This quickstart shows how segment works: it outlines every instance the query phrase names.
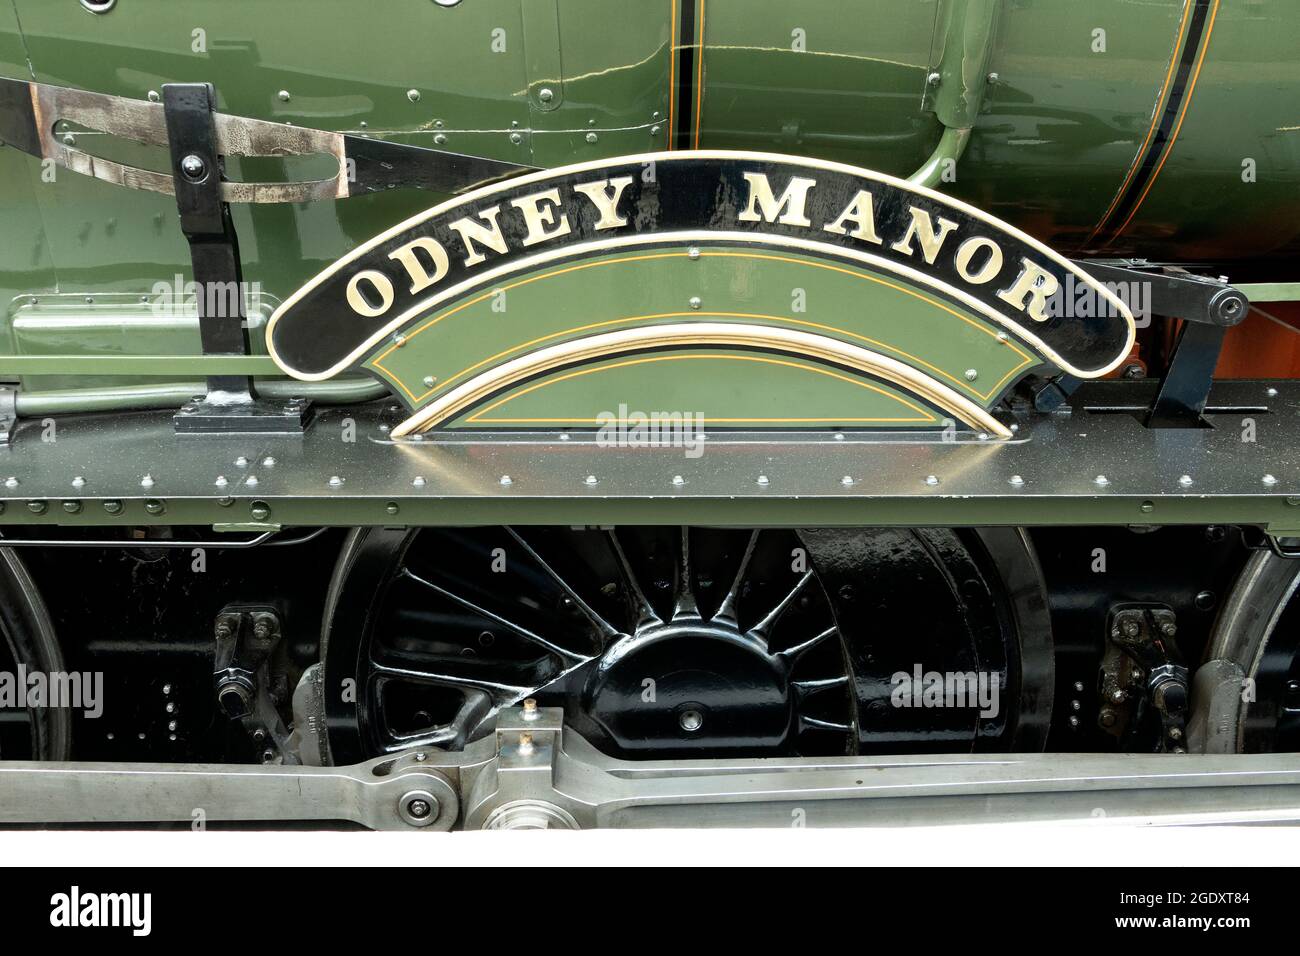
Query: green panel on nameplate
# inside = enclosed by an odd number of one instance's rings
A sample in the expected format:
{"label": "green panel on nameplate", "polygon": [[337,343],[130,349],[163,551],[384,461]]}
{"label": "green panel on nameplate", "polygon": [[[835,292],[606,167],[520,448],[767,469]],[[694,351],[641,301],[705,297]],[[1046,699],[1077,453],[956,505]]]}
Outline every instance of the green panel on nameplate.
{"label": "green panel on nameplate", "polygon": [[626,356],[547,375],[509,390],[459,417],[450,427],[597,427],[651,420],[657,434],[664,428],[693,433],[706,427],[849,428],[904,427],[931,428],[943,425],[943,414],[892,386],[813,361],[753,351],[717,349],[688,350]]}
{"label": "green panel on nameplate", "polygon": [[[916,287],[893,275],[878,275],[859,265],[777,250],[709,245],[693,256],[687,248],[644,249],[551,266],[504,281],[500,287],[482,290],[408,324],[397,343],[389,341],[364,362],[415,409],[498,364],[541,348],[617,329],[698,321],[743,323],[787,328],[827,336],[899,360],[987,408],[1017,379],[1044,362],[1037,354],[987,321],[931,290]],[[657,378],[663,392],[655,408],[678,408],[671,396],[701,373],[692,362],[661,366]]]}

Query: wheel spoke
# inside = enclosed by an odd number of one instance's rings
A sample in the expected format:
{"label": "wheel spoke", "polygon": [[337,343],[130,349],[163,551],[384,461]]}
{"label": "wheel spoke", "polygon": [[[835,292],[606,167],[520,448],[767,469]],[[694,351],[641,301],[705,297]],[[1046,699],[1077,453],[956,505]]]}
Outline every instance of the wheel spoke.
{"label": "wheel spoke", "polygon": [[712,618],[722,623],[736,625],[737,619],[735,606],[743,580],[753,556],[760,531],[756,528],[751,533],[731,587]]}
{"label": "wheel spoke", "polygon": [[404,566],[400,573],[411,580],[450,600],[473,613],[481,616],[569,662],[581,662],[587,660],[589,656],[565,648],[487,609],[416,574]]}
{"label": "wheel spoke", "polygon": [[850,724],[824,720],[800,714],[798,718],[799,731],[816,730],[846,734],[854,732]]}
{"label": "wheel spoke", "polygon": [[532,686],[510,684],[498,681],[485,680],[463,673],[456,673],[454,668],[441,672],[395,666],[371,661],[372,677],[377,680],[401,680],[413,683],[480,691],[489,696],[495,706],[507,706],[528,696],[533,690]]}
{"label": "wheel spoke", "polygon": [[662,623],[642,591],[628,560],[617,538],[615,531],[611,529],[608,533],[608,540],[618,562],[625,587],[631,598],[636,619],[634,630]]}
{"label": "wheel spoke", "polygon": [[849,680],[848,675],[840,675],[835,677],[823,679],[801,680],[792,681],[791,685],[802,700],[820,693],[834,689],[842,689],[848,686]]}
{"label": "wheel spoke", "polygon": [[562,576],[532,548],[514,528],[506,526],[505,531],[522,547],[525,552],[563,591],[565,595],[600,633],[605,638],[617,637],[620,632],[588,605]]}
{"label": "wheel spoke", "polygon": [[766,643],[770,632],[802,590],[813,577],[813,571],[805,571],[795,585],[769,613],[757,624],[750,630],[750,634]]}
{"label": "wheel spoke", "polygon": [[672,621],[698,620],[700,616],[697,603],[693,591],[689,528],[684,526],[680,530],[680,556],[678,564],[677,585]]}
{"label": "wheel spoke", "polygon": [[837,627],[833,625],[815,636],[801,643],[792,646],[778,652],[778,656],[785,658],[792,663],[798,661],[802,656],[838,633]]}

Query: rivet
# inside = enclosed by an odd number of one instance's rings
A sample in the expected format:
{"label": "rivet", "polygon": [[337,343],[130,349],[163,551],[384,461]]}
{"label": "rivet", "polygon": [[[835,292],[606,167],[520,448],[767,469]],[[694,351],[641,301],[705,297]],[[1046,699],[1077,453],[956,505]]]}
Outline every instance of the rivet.
{"label": "rivet", "polygon": [[396,334],[393,339],[395,346],[399,348],[403,347],[406,343],[406,337],[401,334]]}
{"label": "rivet", "polygon": [[161,101],[161,97],[158,91],[152,90],[148,90],[147,97],[150,102],[157,103]]}
{"label": "rivet", "polygon": [[222,508],[231,507],[234,503],[234,497],[224,496],[216,500],[218,504]]}
{"label": "rivet", "polygon": [[846,437],[844,433],[838,432],[833,435],[835,441],[844,441]]}
{"label": "rivet", "polygon": [[942,80],[941,73],[935,71],[927,75],[927,84],[933,87],[938,85]]}
{"label": "rivet", "polygon": [[1018,475],[1012,475],[1009,479],[1009,483],[1013,486],[1019,487],[1024,485],[1024,480],[1022,476]]}
{"label": "rivet", "polygon": [[427,376],[423,378],[423,383],[426,388],[430,388],[434,386],[436,382],[436,378],[433,376]]}
{"label": "rivet", "polygon": [[939,478],[934,475],[927,475],[924,480],[924,483],[930,486],[934,486],[939,484]]}
{"label": "rivet", "polygon": [[598,478],[594,475],[588,475],[584,480],[585,484],[589,485],[594,485],[598,483]]}
{"label": "rivet", "polygon": [[5,481],[5,486],[9,488],[16,488],[19,484],[19,480],[15,477],[10,475]]}
{"label": "rivet", "polygon": [[250,514],[254,520],[263,521],[269,517],[271,512],[270,506],[266,502],[260,501],[255,501],[250,506]]}
{"label": "rivet", "polygon": [[973,368],[966,370],[964,374],[966,379],[969,381],[975,381],[978,377],[978,371]]}
{"label": "rivet", "polygon": [[1277,479],[1271,474],[1265,474],[1262,479],[1262,482],[1266,485],[1271,486],[1277,484]]}
{"label": "rivet", "polygon": [[538,93],[538,100],[546,104],[554,100],[554,92],[549,88],[541,88]]}
{"label": "rivet", "polygon": [[34,514],[41,515],[47,511],[47,503],[44,501],[34,500],[27,502],[28,510]]}
{"label": "rivet", "polygon": [[86,484],[84,477],[80,476],[75,476],[71,483],[73,487],[78,488],[82,488]]}
{"label": "rivet", "polygon": [[400,509],[398,503],[389,501],[387,504],[385,509],[387,514],[392,515],[398,514]]}
{"label": "rivet", "polygon": [[412,485],[415,487],[421,487],[425,486],[426,482],[425,478],[421,476],[417,476],[412,479]]}
{"label": "rivet", "polygon": [[756,483],[761,486],[767,486],[769,483],[769,478],[765,475],[759,475],[756,480]]}
{"label": "rivet", "polygon": [[1193,484],[1193,480],[1190,475],[1184,474],[1178,479],[1178,483],[1182,486],[1186,487]]}
{"label": "rivet", "polygon": [[1154,511],[1155,506],[1153,502],[1149,501],[1144,501],[1140,506],[1140,510],[1145,513],[1149,513]]}
{"label": "rivet", "polygon": [[688,257],[693,260],[699,260],[701,253],[699,248],[693,246],[688,249]]}
{"label": "rivet", "polygon": [[509,137],[511,143],[517,145],[522,143],[523,139],[522,135],[517,132],[512,132]]}
{"label": "rivet", "polygon": [[499,480],[499,484],[503,486],[508,486],[512,484],[512,478],[508,475],[502,475]]}
{"label": "rivet", "polygon": [[679,475],[675,475],[672,479],[672,484],[679,487],[685,485],[685,480],[683,476]]}
{"label": "rivet", "polygon": [[223,476],[218,476],[214,483],[216,487],[226,487],[228,484],[228,480]]}
{"label": "rivet", "polygon": [[272,456],[266,456],[262,462],[263,466],[268,467],[274,467],[276,464],[276,459]]}
{"label": "rivet", "polygon": [[341,487],[344,481],[344,479],[338,476],[331,476],[328,481],[329,487]]}
{"label": "rivet", "polygon": [[854,484],[854,480],[851,476],[845,475],[847,476],[842,477],[840,483],[845,486],[851,486]]}
{"label": "rivet", "polygon": [[164,513],[165,509],[165,504],[161,500],[155,499],[148,499],[145,503],[145,509],[148,514],[156,516]]}
{"label": "rivet", "polygon": [[280,90],[277,95],[280,101],[285,102],[290,101],[291,97],[289,91],[285,90]]}
{"label": "rivet", "polygon": [[1004,331],[999,331],[996,336],[998,342],[1002,343],[1006,343],[1010,340],[1008,334]]}
{"label": "rivet", "polygon": [[146,473],[142,478],[140,483],[142,487],[147,488],[154,486],[154,481],[150,475]]}
{"label": "rivet", "polygon": [[123,505],[121,501],[117,500],[107,500],[102,503],[105,512],[111,515],[119,515],[123,510]]}
{"label": "rivet", "polygon": [[702,306],[702,302],[701,298],[697,296],[692,296],[689,301],[689,305],[692,310],[699,310]]}
{"label": "rivet", "polygon": [[259,482],[258,478],[254,475],[249,475],[246,481],[246,486],[251,488],[258,486]]}
{"label": "rivet", "polygon": [[1285,500],[1288,506],[1300,506],[1300,497],[1294,496],[1287,496]]}
{"label": "rivet", "polygon": [[409,101],[413,103],[420,101],[421,95],[419,91],[415,89],[409,89],[406,94]]}
{"label": "rivet", "polygon": [[1277,389],[1273,387],[1269,387],[1265,393],[1270,397],[1277,397],[1278,393]]}
{"label": "rivet", "polygon": [[1105,475],[1097,475],[1094,479],[1094,483],[1099,486],[1105,486],[1110,483]]}
{"label": "rivet", "polygon": [[248,466],[249,462],[248,458],[241,455],[233,462],[237,467],[244,468]]}
{"label": "rivet", "polygon": [[434,136],[434,141],[435,145],[445,145],[447,142],[447,136],[443,133],[439,133]]}
{"label": "rivet", "polygon": [[598,137],[597,133],[593,132],[588,132],[585,138],[587,143],[594,144],[598,142]]}
{"label": "rivet", "polygon": [[658,136],[661,131],[661,127],[657,125],[650,127],[650,135],[654,136]]}

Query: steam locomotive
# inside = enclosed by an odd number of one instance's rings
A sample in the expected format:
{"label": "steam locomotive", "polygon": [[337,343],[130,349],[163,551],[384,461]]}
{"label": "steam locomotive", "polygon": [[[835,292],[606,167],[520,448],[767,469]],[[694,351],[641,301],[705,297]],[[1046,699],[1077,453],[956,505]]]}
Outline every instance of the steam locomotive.
{"label": "steam locomotive", "polygon": [[1070,819],[1106,811],[1145,819],[1300,820],[1300,796],[1300,403],[1300,14],[1285,0],[869,0],[414,0],[361,17],[344,1],[17,0],[0,11],[0,564],[0,823],[186,822],[200,805],[214,821],[341,821],[379,828],[791,825]]}

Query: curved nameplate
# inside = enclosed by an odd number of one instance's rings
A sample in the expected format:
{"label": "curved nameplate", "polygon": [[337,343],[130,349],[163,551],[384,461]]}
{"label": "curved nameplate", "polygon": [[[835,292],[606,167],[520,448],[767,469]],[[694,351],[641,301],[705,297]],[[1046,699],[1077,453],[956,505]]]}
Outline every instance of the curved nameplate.
{"label": "curved nameplate", "polygon": [[[1078,377],[1097,377],[1117,367],[1129,353],[1135,332],[1132,314],[1117,296],[1065,259],[1023,233],[972,206],[890,176],[844,165],[769,154],[688,150],[626,157],[539,172],[488,187],[415,216],[355,250],[295,292],[274,314],[267,330],[270,354],[289,375],[306,380],[321,380],[357,364],[397,331],[442,306],[506,282],[521,270],[640,247],[699,241],[780,248],[793,254],[841,260],[933,292],[1014,336],[1049,364]],[[1074,296],[1089,290],[1101,306],[1086,316],[1053,314],[1048,301],[1067,285]]]}

